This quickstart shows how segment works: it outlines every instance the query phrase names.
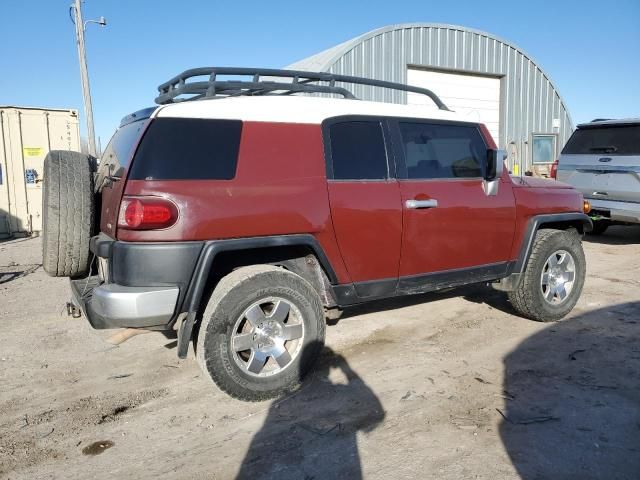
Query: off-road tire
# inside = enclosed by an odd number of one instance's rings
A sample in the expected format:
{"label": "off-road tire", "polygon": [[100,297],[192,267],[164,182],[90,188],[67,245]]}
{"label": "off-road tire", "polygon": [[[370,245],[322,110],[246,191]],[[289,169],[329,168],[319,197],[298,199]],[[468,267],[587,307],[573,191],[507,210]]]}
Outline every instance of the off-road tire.
{"label": "off-road tire", "polygon": [[49,151],[44,162],[43,200],[43,268],[49,275],[57,277],[82,277],[88,272],[90,260],[89,243],[93,232],[94,210],[93,173],[95,169],[95,160],[90,156],[76,151]]}
{"label": "off-road tire", "polygon": [[[518,288],[508,294],[509,300],[513,307],[520,315],[533,320],[545,322],[557,321],[567,315],[573,308],[579,299],[584,283],[586,272],[586,263],[580,236],[575,230],[568,230],[542,229],[537,232],[527,264]],[[570,253],[575,263],[575,277],[573,286],[565,301],[557,305],[551,305],[544,299],[540,284],[543,269],[548,258],[557,250],[564,250]]]}
{"label": "off-road tire", "polygon": [[[237,399],[248,401],[259,401],[280,397],[299,388],[305,376],[313,367],[324,344],[325,330],[325,320],[321,300],[314,288],[303,278],[282,268],[269,265],[256,265],[238,269],[221,279],[213,292],[203,313],[196,340],[196,358],[202,369],[222,391]],[[231,339],[235,322],[249,306],[262,299],[270,297],[280,297],[295,305],[302,314],[305,332],[301,349],[290,365],[272,376],[259,378],[248,374],[234,362]]]}
{"label": "off-road tire", "polygon": [[588,235],[592,235],[596,236],[604,234],[610,225],[610,221],[606,220],[597,220],[593,222],[593,227],[591,231],[587,232]]}

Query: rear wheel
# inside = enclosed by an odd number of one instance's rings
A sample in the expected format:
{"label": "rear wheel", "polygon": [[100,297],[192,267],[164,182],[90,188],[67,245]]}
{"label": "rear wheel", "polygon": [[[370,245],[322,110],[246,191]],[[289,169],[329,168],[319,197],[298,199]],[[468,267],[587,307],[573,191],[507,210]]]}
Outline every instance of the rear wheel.
{"label": "rear wheel", "polygon": [[268,265],[257,265],[239,269],[224,277],[215,288],[204,313],[198,335],[196,353],[199,364],[221,390],[238,399],[250,401],[258,401],[280,396],[297,388],[306,374],[310,371],[324,343],[325,325],[323,309],[320,298],[312,286],[300,276],[281,268]]}
{"label": "rear wheel", "polygon": [[525,271],[518,287],[515,291],[509,292],[509,299],[514,308],[522,315],[528,318],[539,321],[553,321],[561,319],[571,311],[579,299],[584,282],[586,271],[586,264],[580,237],[574,230],[565,231],[561,230],[545,229],[537,232],[529,259]]}
{"label": "rear wheel", "polygon": [[94,211],[93,173],[95,169],[94,159],[90,156],[79,152],[54,150],[49,152],[44,162],[43,205],[43,268],[49,275],[63,277],[80,277],[87,273],[90,261],[89,244],[93,229]]}

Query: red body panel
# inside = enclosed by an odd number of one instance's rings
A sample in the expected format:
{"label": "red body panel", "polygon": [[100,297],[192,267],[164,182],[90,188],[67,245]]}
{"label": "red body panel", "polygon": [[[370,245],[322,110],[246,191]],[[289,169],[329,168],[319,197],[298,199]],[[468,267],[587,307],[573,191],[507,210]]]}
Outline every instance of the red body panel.
{"label": "red body panel", "polygon": [[170,198],[179,208],[179,219],[173,227],[162,230],[138,231],[119,229],[117,235],[119,240],[132,241],[176,241],[207,240],[302,233],[311,233],[318,239],[331,263],[340,282],[348,282],[349,278],[337,248],[330,215],[321,131],[319,125],[286,124],[255,122],[244,122],[236,177],[232,180],[145,181],[139,180],[126,182],[126,195],[155,195]]}
{"label": "red body panel", "polygon": [[403,222],[404,226],[400,272],[400,276],[404,276],[490,264],[509,260],[513,238],[516,212],[514,198],[510,182],[502,182],[497,196],[488,196],[483,192],[482,180],[455,180],[404,180],[400,182],[403,207],[409,199],[423,200],[434,199],[438,201],[437,208],[419,209],[403,208]]}
{"label": "red body panel", "polygon": [[398,181],[329,181],[328,186],[333,222],[340,250],[350,276],[354,282],[397,277],[399,265],[402,230],[402,214]]}
{"label": "red body panel", "polygon": [[122,198],[125,185],[125,181],[121,181],[115,182],[109,187],[102,188],[102,210],[100,220],[100,231],[111,237],[115,237],[116,233],[118,216],[120,204]]}
{"label": "red body panel", "polygon": [[[476,266],[517,259],[529,218],[536,214],[582,211],[582,196],[559,182],[512,179],[504,172],[497,197],[484,195],[481,180],[411,180],[368,182],[326,181],[321,125],[244,122],[236,177],[232,180],[217,180],[121,181],[103,190],[102,231],[121,240],[143,242],[208,240],[303,233],[312,234],[317,238],[337,275],[339,283],[359,282]],[[115,229],[119,205],[123,193],[127,195],[151,195],[169,198],[179,207],[179,217],[175,225],[167,229],[142,231]],[[438,199],[438,208],[409,210],[403,206],[407,199]],[[490,136],[485,135],[490,147],[495,146]]]}
{"label": "red body panel", "polygon": [[[583,197],[579,192],[562,183],[551,180],[545,180],[537,179],[533,181],[527,178],[524,184],[520,184],[520,178],[513,178],[514,186],[513,190],[516,203],[516,215],[515,236],[511,251],[511,259],[517,259],[529,221],[534,215],[570,212],[583,212]],[[530,186],[526,182],[536,183],[537,187]],[[540,182],[545,182],[543,186]]]}

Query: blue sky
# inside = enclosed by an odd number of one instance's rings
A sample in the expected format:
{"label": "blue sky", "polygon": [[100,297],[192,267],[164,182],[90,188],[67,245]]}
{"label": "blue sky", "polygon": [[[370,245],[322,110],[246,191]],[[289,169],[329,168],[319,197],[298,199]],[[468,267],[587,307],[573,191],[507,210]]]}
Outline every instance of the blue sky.
{"label": "blue sky", "polygon": [[[483,30],[516,44],[535,59],[550,76],[563,97],[576,124],[597,117],[617,117],[640,116],[640,0],[580,1],[457,1],[397,0],[340,1],[224,2],[201,0],[87,0],[84,8],[85,20],[105,15],[109,23],[105,29],[92,24],[87,28],[86,41],[96,128],[104,147],[123,115],[153,104],[157,85],[186,68],[209,65],[281,67],[377,27],[404,22],[428,22],[456,24]],[[0,104],[82,108],[82,100],[77,55],[68,9],[71,0],[2,0],[0,10]]]}

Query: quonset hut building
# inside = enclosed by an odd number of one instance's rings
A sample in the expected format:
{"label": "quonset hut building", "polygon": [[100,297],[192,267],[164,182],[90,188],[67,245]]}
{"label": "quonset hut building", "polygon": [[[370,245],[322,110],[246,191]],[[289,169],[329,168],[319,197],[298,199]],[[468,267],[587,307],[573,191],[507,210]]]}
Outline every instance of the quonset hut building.
{"label": "quonset hut building", "polygon": [[[538,176],[548,176],[550,164],[556,159],[574,129],[564,101],[548,76],[531,57],[516,46],[491,34],[460,26],[423,23],[411,23],[388,26],[371,31],[288,66],[287,68],[310,71],[325,71],[337,74],[351,75],[409,84],[433,90],[448,106],[470,120],[485,123],[499,146],[509,152],[508,166],[513,174],[533,173]],[[347,86],[359,99],[399,103],[424,103],[426,108],[435,108],[428,99],[415,94],[366,86]]]}

